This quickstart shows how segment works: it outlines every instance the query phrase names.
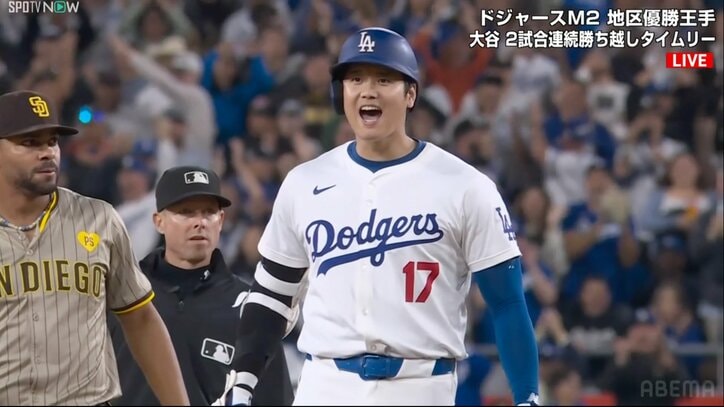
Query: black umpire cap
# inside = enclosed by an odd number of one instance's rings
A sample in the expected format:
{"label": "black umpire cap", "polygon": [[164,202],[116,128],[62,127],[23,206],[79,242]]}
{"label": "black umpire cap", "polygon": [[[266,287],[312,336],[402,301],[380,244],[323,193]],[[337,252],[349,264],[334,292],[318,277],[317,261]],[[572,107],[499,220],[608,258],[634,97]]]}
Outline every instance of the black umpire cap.
{"label": "black umpire cap", "polygon": [[21,90],[4,94],[0,96],[0,139],[47,129],[55,129],[60,136],[67,136],[77,134],[78,130],[72,127],[64,126],[59,123],[59,115],[55,108],[47,98],[41,94],[33,91],[25,90]]}
{"label": "black umpire cap", "polygon": [[155,191],[157,211],[159,212],[174,204],[191,197],[200,196],[208,196],[216,198],[219,202],[221,208],[231,206],[231,201],[225,197],[221,195],[221,183],[217,174],[213,171],[201,167],[193,166],[181,166],[169,169],[164,172],[159,180]]}

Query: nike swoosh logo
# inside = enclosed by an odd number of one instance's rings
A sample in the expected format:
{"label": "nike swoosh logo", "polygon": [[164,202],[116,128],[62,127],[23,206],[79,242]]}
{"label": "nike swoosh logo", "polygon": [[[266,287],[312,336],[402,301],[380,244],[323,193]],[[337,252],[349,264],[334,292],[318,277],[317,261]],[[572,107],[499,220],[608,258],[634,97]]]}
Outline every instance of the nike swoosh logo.
{"label": "nike swoosh logo", "polygon": [[315,187],[312,194],[317,195],[336,186],[336,184],[320,189],[318,186],[315,186]]}

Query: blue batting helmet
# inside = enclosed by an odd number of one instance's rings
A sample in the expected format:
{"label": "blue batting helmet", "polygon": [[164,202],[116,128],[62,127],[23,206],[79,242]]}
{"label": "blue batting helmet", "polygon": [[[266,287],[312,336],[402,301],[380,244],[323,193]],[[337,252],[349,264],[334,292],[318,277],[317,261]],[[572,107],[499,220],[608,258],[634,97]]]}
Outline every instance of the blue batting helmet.
{"label": "blue batting helmet", "polygon": [[363,28],[351,35],[343,44],[337,63],[331,68],[332,84],[331,95],[334,108],[338,114],[344,114],[344,107],[342,91],[342,80],[346,69],[350,64],[361,63],[368,63],[383,66],[398,72],[419,87],[419,74],[418,63],[414,51],[406,39],[397,33],[388,29],[377,27]]}

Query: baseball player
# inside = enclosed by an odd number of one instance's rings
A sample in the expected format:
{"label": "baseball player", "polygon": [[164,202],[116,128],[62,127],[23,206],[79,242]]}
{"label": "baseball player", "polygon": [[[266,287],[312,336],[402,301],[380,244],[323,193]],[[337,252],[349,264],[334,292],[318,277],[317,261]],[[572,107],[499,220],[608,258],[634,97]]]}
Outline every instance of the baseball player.
{"label": "baseball player", "polygon": [[[414,139],[405,133],[405,117],[418,97],[418,65],[409,43],[401,36],[384,28],[367,28],[354,33],[343,45],[338,62],[332,69],[332,100],[337,111],[345,115],[357,138],[297,167],[286,176],[258,247],[263,258],[256,269],[255,280],[239,326],[244,351],[234,356],[234,372],[227,377],[227,390],[218,402],[233,405],[250,403],[256,382],[281,335],[301,281],[306,274],[308,286],[302,313],[304,323],[297,346],[306,356],[295,397],[294,405],[359,404],[454,405],[456,384],[455,361],[467,357],[464,341],[466,326],[465,300],[473,277],[493,313],[498,350],[517,405],[537,404],[538,357],[533,328],[523,296],[520,255],[506,206],[493,182],[483,174],[433,144]],[[264,320],[266,330],[251,330]]]}
{"label": "baseball player", "polygon": [[76,129],[59,125],[57,112],[43,95],[30,91],[17,91],[0,96],[0,264],[0,405],[105,405],[121,394],[113,349],[106,325],[106,310],[110,309],[116,314],[139,365],[158,398],[166,405],[188,405],[188,399],[172,344],[165,327],[151,302],[154,294],[148,281],[138,268],[125,227],[111,205],[57,186],[60,157],[59,137],[77,133]]}

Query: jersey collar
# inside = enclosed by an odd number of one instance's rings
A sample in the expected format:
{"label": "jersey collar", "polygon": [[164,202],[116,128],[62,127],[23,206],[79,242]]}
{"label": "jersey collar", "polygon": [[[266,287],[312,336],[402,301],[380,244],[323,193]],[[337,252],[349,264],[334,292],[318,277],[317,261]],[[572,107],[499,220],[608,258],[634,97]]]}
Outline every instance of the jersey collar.
{"label": "jersey collar", "polygon": [[374,173],[382,169],[396,165],[402,164],[412,160],[418,156],[423,150],[426,144],[426,141],[414,139],[418,145],[409,153],[402,157],[393,160],[383,161],[375,161],[366,159],[360,156],[359,155],[356,150],[356,141],[351,142],[348,146],[347,149],[348,154],[353,161],[361,166],[362,166]]}
{"label": "jersey collar", "polygon": [[51,195],[51,201],[47,211],[42,218],[39,224],[39,231],[42,232],[46,227],[49,219],[53,211],[57,207],[58,201],[58,192],[56,189]]}

